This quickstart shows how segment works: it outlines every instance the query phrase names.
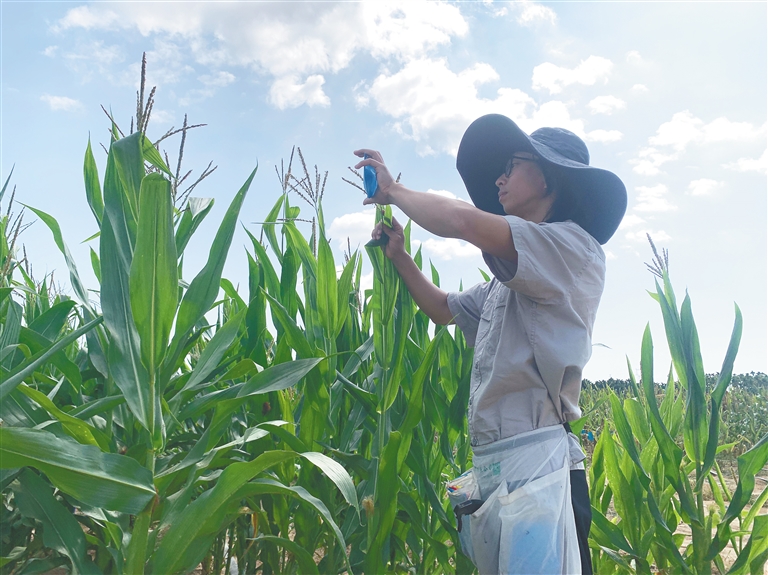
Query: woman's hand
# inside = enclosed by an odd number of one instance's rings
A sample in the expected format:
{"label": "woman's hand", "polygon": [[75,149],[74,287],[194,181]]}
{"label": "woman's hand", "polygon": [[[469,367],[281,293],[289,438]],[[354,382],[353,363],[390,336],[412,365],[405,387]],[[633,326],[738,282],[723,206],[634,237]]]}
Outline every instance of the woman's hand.
{"label": "woman's hand", "polygon": [[391,188],[396,184],[385,164],[381,155],[378,151],[367,149],[354,150],[355,156],[362,157],[367,154],[370,158],[364,159],[355,165],[355,169],[360,169],[366,166],[370,166],[375,169],[378,183],[378,187],[373,197],[364,199],[363,205],[374,204],[386,205],[394,202],[390,195]]}
{"label": "woman's hand", "polygon": [[385,245],[381,246],[386,257],[392,260],[408,255],[404,247],[404,233],[403,228],[399,222],[393,216],[392,221],[392,227],[388,227],[382,221],[376,225],[371,234],[372,239],[376,240],[380,239],[383,234],[389,237],[389,241]]}

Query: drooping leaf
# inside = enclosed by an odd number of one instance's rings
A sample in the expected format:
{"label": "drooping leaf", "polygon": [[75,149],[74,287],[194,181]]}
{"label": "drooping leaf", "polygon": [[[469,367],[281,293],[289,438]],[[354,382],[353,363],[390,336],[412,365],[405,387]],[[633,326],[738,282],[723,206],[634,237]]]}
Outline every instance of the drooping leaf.
{"label": "drooping leaf", "polygon": [[294,541],[286,538],[262,534],[255,538],[255,543],[263,542],[267,542],[283,548],[293,554],[297,562],[301,573],[307,575],[312,575],[319,574],[318,568],[314,560],[313,555],[306,550]]}
{"label": "drooping leaf", "polygon": [[47,411],[48,413],[61,422],[64,428],[70,436],[83,445],[93,445],[98,446],[105,451],[109,451],[109,442],[107,437],[103,433],[82,420],[60,410],[46,395],[39,391],[22,384],[17,389]]}
{"label": "drooping leaf", "polygon": [[288,460],[298,457],[298,453],[274,450],[261,455],[252,461],[230,464],[222,473],[213,488],[207,491],[184,509],[178,519],[169,528],[154,554],[153,561],[153,571],[169,575],[191,569],[197,564],[208,548],[200,545],[200,538],[214,538],[225,516],[227,504],[243,485],[268,468]]}
{"label": "drooping leaf", "polygon": [[24,516],[33,518],[43,524],[42,532],[44,545],[68,557],[72,564],[72,572],[76,574],[96,574],[101,572],[86,553],[85,539],[82,528],[73,515],[54,497],[51,489],[46,482],[29,469],[25,469],[18,478],[18,482],[14,487],[14,492],[19,509]]}
{"label": "drooping leaf", "polygon": [[90,304],[87,292],[79,277],[75,261],[71,255],[65,242],[64,242],[60,227],[56,219],[43,211],[30,206],[26,206],[38,216],[48,227],[52,232],[56,245],[64,256],[70,273],[70,280],[73,290],[83,305],[90,308]]}
{"label": "drooping leaf", "polygon": [[188,242],[191,237],[210,211],[214,204],[214,198],[204,198],[190,197],[180,219],[176,232],[175,238],[177,255],[181,255],[184,251]]}
{"label": "drooping leaf", "polygon": [[35,318],[29,325],[30,329],[50,340],[54,340],[62,330],[67,321],[72,310],[77,304],[71,300],[64,300],[54,305],[43,313]]}
{"label": "drooping leaf", "polygon": [[102,452],[99,448],[80,444],[72,440],[59,438],[48,431],[0,426],[0,468],[32,467],[44,473],[53,484],[65,493],[87,505],[133,514],[138,514],[155,495],[151,472],[130,457]]}
{"label": "drooping leaf", "polygon": [[143,160],[149,163],[163,172],[168,176],[173,177],[173,174],[167,166],[160,153],[146,136],[142,132],[141,143],[141,148]]}

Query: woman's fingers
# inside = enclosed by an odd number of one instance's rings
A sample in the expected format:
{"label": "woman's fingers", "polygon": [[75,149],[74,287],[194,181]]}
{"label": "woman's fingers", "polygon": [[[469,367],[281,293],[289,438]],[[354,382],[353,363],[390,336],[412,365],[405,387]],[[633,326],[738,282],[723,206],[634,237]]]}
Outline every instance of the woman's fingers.
{"label": "woman's fingers", "polygon": [[379,162],[383,162],[383,158],[380,152],[375,150],[369,149],[360,149],[353,152],[356,156],[363,157],[368,154],[369,159],[373,159]]}
{"label": "woman's fingers", "polygon": [[366,158],[359,162],[355,165],[355,169],[359,169],[365,166],[371,166],[375,168],[382,167],[384,166],[383,162],[374,158]]}

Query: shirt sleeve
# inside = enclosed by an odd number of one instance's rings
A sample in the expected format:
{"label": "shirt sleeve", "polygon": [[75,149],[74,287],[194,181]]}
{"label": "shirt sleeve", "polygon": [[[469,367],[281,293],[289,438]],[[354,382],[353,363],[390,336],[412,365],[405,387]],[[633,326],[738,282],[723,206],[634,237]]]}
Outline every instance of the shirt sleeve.
{"label": "shirt sleeve", "polygon": [[448,295],[448,305],[456,324],[462,331],[469,347],[474,347],[481,314],[492,285],[493,280],[490,282],[483,282],[478,284],[467,290],[459,292],[450,292]]}
{"label": "shirt sleeve", "polygon": [[510,228],[518,257],[517,265],[511,262],[483,252],[483,257],[495,278],[507,287],[539,303],[556,303],[568,297],[586,268],[597,259],[604,260],[603,252],[598,243],[583,228],[572,222],[563,222],[535,224],[515,216],[505,216]]}

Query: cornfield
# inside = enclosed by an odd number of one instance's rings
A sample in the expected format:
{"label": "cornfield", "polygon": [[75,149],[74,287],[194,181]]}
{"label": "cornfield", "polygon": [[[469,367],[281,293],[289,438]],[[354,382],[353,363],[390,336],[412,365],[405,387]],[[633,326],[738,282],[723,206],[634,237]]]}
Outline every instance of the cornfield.
{"label": "cornfield", "polygon": [[[211,169],[185,190],[180,164],[189,125],[184,124],[176,171],[159,145],[175,131],[152,143],[146,135],[154,92],[145,101],[142,81],[135,120],[126,136],[110,116],[111,137],[102,178],[89,141],[83,163],[86,198],[99,230],[91,259],[98,286],[86,290],[56,219],[39,208],[28,207],[50,231],[66,261],[74,300],[59,292],[51,278],[35,279],[17,245],[23,218],[11,215],[12,197],[0,222],[0,484],[3,500],[0,528],[0,569],[7,574],[41,573],[57,568],[74,573],[424,573],[473,573],[473,565],[461,552],[444,483],[472,466],[466,418],[472,351],[459,331],[429,324],[380,248],[373,244],[336,262],[327,238],[322,202],[327,176],[309,169],[300,151],[279,171],[280,195],[257,228],[249,229],[248,286],[243,294],[221,274],[256,170],[248,174],[223,216],[202,269],[191,278],[183,268],[184,248],[213,207],[213,200],[190,195]],[[673,363],[665,386],[653,383],[653,343],[648,328],[642,340],[640,379],[632,374],[621,397],[609,388],[602,397],[586,394],[585,417],[572,427],[595,433],[589,475],[594,518],[590,542],[596,573],[761,573],[768,556],[768,487],[755,482],[768,460],[766,419],[739,433],[738,484],[730,490],[717,462],[734,444],[721,433],[737,424],[725,406],[749,400],[729,389],[742,330],[738,307],[732,337],[717,381],[707,383],[689,297],[678,308],[665,259],[657,257],[655,298],[661,309]],[[361,289],[363,257],[374,267],[373,289]],[[714,495],[715,507],[704,506],[704,485]],[[735,550],[735,561],[724,561],[724,549]],[[439,285],[439,272],[430,265],[432,280]],[[311,233],[302,233],[301,222],[311,222]],[[381,210],[376,219],[391,218],[390,210]],[[406,247],[410,254],[410,223],[406,228]],[[420,248],[413,257],[423,267]]]}

